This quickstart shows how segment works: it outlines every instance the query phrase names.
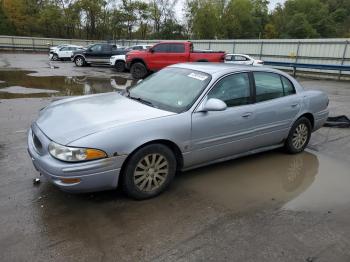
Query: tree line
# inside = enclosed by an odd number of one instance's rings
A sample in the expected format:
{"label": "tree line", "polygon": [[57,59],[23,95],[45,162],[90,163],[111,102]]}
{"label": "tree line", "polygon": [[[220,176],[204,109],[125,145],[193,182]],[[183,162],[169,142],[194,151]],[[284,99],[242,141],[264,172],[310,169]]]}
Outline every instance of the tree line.
{"label": "tree line", "polygon": [[186,0],[181,14],[177,14],[175,9],[178,0],[0,0],[0,35],[10,35],[33,36],[110,40],[108,39],[236,39],[275,38],[313,38],[350,37],[350,0],[286,0],[283,5],[279,4],[272,10],[268,9],[269,0]]}

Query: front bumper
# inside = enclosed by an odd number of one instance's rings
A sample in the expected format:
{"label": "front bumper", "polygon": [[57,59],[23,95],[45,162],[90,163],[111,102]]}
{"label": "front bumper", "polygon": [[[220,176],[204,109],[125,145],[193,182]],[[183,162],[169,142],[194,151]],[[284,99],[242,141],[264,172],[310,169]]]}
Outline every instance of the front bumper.
{"label": "front bumper", "polygon": [[[28,151],[36,170],[46,177],[51,182],[62,190],[68,192],[77,193],[90,192],[114,189],[118,186],[119,175],[121,167],[127,156],[127,155],[110,157],[105,159],[76,163],[69,163],[57,160],[50,155],[47,149],[50,141],[34,123],[28,133]],[[40,141],[42,145],[39,151],[33,140],[33,133]],[[72,179],[76,179],[80,182],[70,183],[65,182],[67,178]]]}
{"label": "front bumper", "polygon": [[117,59],[112,58],[111,57],[109,61],[111,62],[109,64],[112,66],[116,65],[115,64],[115,60]]}

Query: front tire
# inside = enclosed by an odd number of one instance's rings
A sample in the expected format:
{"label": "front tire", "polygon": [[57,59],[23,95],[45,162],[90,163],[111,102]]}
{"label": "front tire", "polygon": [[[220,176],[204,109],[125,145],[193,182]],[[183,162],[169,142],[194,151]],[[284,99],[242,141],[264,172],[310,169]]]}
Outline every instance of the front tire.
{"label": "front tire", "polygon": [[115,66],[116,71],[119,72],[124,72],[125,70],[125,62],[123,61],[116,61]]}
{"label": "front tire", "polygon": [[176,172],[176,159],[173,152],[166,146],[161,144],[151,144],[141,148],[133,154],[126,164],[123,172],[122,183],[123,190],[129,197],[140,200],[151,198],[157,196],[167,188],[171,182]]}
{"label": "front tire", "polygon": [[309,142],[311,136],[312,128],[310,121],[305,117],[301,117],[294,123],[290,131],[287,139],[285,143],[285,148],[288,153],[294,154],[302,152],[305,149]]}
{"label": "front tire", "polygon": [[86,64],[86,62],[84,58],[80,56],[79,55],[76,59],[75,57],[74,63],[75,61],[76,66],[81,67],[85,66]]}
{"label": "front tire", "polygon": [[133,64],[132,63],[130,70],[131,74],[134,79],[142,79],[146,77],[148,73],[146,66],[142,63],[141,62],[137,62]]}
{"label": "front tire", "polygon": [[59,59],[58,54],[54,53],[52,57],[53,62],[54,61],[58,61]]}

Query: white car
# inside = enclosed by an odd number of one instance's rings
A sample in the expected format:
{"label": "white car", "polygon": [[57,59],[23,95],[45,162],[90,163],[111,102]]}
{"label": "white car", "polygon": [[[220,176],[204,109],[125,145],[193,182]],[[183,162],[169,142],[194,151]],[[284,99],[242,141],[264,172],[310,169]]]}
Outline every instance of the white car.
{"label": "white car", "polygon": [[146,50],[154,45],[147,45],[141,44],[139,45],[135,45],[128,47],[125,48],[126,51],[139,50]]}
{"label": "white car", "polygon": [[69,46],[69,44],[59,44],[61,45],[51,47],[49,48],[49,52],[55,52],[61,48],[67,46]]}
{"label": "white car", "polygon": [[242,54],[226,54],[225,57],[225,63],[239,64],[244,65],[263,66],[264,64],[265,63],[261,60],[255,59],[248,55]]}
{"label": "white car", "polygon": [[111,56],[110,61],[110,65],[114,67],[115,67],[116,71],[119,72],[124,72],[125,70],[125,64],[126,60],[125,55],[127,52],[134,50],[146,50],[151,47],[153,46],[151,45],[133,45],[135,46],[131,46],[124,49],[125,50],[125,54],[122,55],[117,55]]}
{"label": "white car", "polygon": [[125,65],[126,61],[125,54],[121,55],[115,55],[110,57],[110,65],[115,68],[117,72],[124,72],[125,70]]}
{"label": "white car", "polygon": [[65,46],[58,48],[57,47],[51,50],[50,48],[49,58],[54,61],[70,59],[73,52],[79,49],[80,49],[84,48],[82,46],[72,45],[65,45]]}

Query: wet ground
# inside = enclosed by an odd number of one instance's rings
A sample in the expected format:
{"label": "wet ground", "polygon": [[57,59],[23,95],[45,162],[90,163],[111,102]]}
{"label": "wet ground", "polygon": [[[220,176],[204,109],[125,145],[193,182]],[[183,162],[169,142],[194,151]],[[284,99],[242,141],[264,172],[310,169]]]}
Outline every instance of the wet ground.
{"label": "wet ground", "polygon": [[[18,56],[0,55],[0,82],[0,112],[0,243],[1,261],[314,261],[350,261],[350,129],[323,128],[315,133],[306,152],[298,155],[288,155],[279,150],[235,160],[179,174],[169,190],[157,198],[141,202],[127,199],[119,190],[92,194],[72,195],[60,191],[44,180],[36,187],[31,180],[38,175],[32,166],[26,151],[26,131],[39,109],[60,96],[66,96],[113,91],[125,88],[130,80],[127,74],[116,75],[110,68],[75,68],[71,63],[53,63],[58,69],[46,69],[47,57],[42,55],[26,55],[26,61],[32,61],[30,66],[18,61]],[[324,89],[329,95],[331,115],[350,114],[350,82],[319,81],[302,79],[302,83],[308,88]]]}
{"label": "wet ground", "polygon": [[117,76],[109,77],[109,78],[82,76],[43,76],[39,77],[31,75],[35,72],[20,70],[6,70],[2,69],[0,72],[0,99],[9,99],[18,98],[37,97],[74,96],[116,91],[122,90],[134,84],[136,81],[129,78]]}

